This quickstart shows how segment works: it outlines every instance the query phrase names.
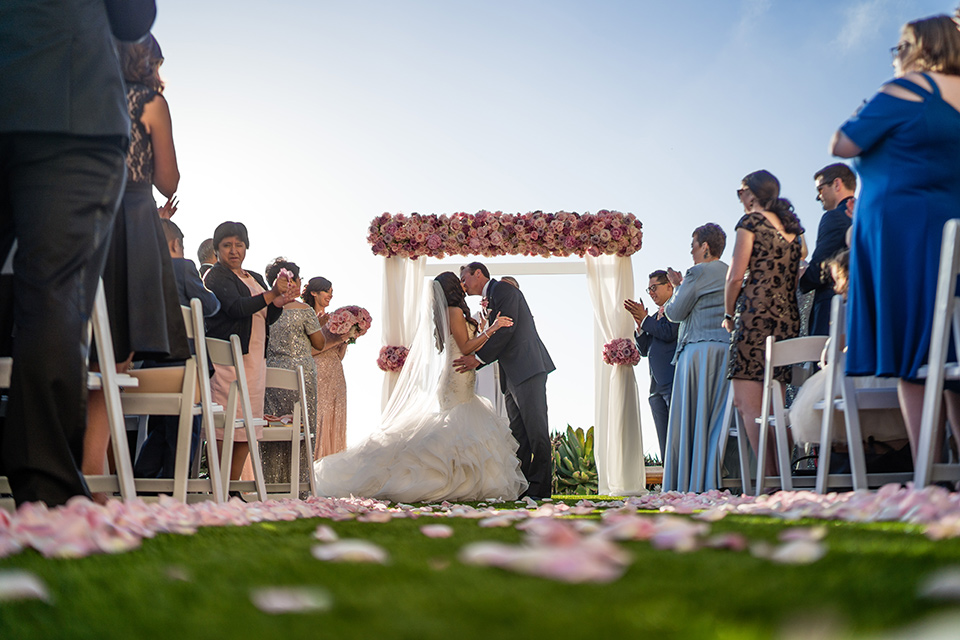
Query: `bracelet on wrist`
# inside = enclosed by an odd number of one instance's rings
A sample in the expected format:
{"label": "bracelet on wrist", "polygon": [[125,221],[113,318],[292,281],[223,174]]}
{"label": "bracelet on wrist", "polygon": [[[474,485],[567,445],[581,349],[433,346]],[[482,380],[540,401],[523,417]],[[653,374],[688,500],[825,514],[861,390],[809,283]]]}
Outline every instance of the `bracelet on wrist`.
{"label": "bracelet on wrist", "polygon": [[724,320],[727,320],[734,321],[734,317],[732,314],[726,313],[724,315]]}

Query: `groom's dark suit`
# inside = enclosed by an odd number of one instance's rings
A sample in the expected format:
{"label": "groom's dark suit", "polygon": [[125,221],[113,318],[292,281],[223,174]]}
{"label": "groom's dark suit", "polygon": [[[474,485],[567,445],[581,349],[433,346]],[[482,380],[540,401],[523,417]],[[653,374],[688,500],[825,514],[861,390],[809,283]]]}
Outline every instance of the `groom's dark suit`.
{"label": "groom's dark suit", "polygon": [[517,287],[490,280],[486,293],[491,318],[501,315],[512,318],[513,326],[498,330],[474,355],[483,363],[499,362],[501,370],[501,388],[504,393],[511,430],[519,445],[518,453],[521,471],[530,483],[527,494],[533,497],[550,497],[552,485],[552,459],[547,419],[546,388],[547,374],[556,369],[536,330],[534,320],[524,297]]}

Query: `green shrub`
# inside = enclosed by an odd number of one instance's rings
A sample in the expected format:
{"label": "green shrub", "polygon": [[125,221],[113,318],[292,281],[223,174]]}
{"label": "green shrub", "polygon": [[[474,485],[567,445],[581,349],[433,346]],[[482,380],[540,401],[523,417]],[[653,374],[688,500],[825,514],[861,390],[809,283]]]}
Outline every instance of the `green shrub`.
{"label": "green shrub", "polygon": [[590,427],[585,434],[583,428],[573,429],[569,424],[565,433],[556,434],[552,437],[554,494],[592,495],[598,493],[598,478],[594,452],[594,428]]}

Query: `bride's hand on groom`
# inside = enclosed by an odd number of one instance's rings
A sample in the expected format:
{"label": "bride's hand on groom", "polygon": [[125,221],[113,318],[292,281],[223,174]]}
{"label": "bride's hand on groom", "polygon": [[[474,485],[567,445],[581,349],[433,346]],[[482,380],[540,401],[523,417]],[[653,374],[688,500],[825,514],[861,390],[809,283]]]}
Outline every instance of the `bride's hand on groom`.
{"label": "bride's hand on groom", "polygon": [[495,331],[501,328],[511,327],[514,323],[512,318],[506,316],[502,316],[498,314],[495,321],[491,324],[491,328]]}
{"label": "bride's hand on groom", "polygon": [[458,373],[464,373],[464,372],[476,369],[481,363],[472,355],[466,355],[458,358],[453,361],[453,366]]}

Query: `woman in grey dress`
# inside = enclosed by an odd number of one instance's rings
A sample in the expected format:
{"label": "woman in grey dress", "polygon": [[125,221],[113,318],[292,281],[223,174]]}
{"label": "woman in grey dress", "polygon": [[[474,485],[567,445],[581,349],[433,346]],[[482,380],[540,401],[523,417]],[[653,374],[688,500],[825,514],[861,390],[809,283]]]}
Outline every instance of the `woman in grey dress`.
{"label": "woman in grey dress", "polygon": [[724,231],[712,222],[693,230],[691,247],[694,264],[682,277],[678,271],[668,270],[668,277],[675,288],[674,294],[663,308],[669,320],[680,323],[675,360],[675,372],[669,418],[664,465],[663,489],[699,492],[717,488],[719,479],[717,449],[722,427],[721,422],[729,384],[726,374],[730,335],[722,326],[724,310],[724,286],[728,265],[719,260],[725,247],[726,237]]}
{"label": "woman in grey dress", "polygon": [[[266,356],[266,366],[294,370],[299,366],[303,367],[309,421],[312,437],[315,443],[317,435],[316,408],[317,384],[317,373],[311,349],[323,349],[325,342],[324,334],[321,330],[325,316],[319,319],[311,307],[299,301],[293,301],[284,305],[281,315],[271,327]],[[283,442],[263,442],[261,448],[266,482],[284,482],[289,479],[290,467],[290,446]],[[284,389],[266,388],[264,402],[264,415],[280,416],[292,413],[294,404],[298,398],[298,392]],[[294,276],[290,286],[293,291],[301,291],[300,269],[296,264],[283,258],[277,258],[265,270],[266,281],[271,287],[279,276],[281,269],[286,269]],[[301,481],[307,481],[310,467],[304,447],[301,451]]]}

